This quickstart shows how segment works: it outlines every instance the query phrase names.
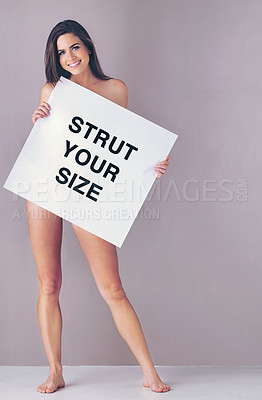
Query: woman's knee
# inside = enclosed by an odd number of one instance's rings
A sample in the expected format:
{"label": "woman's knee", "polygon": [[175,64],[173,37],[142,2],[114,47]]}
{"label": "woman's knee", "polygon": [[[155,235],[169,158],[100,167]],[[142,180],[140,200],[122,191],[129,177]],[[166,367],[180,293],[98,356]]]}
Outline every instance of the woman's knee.
{"label": "woman's knee", "polygon": [[100,289],[100,292],[105,301],[109,304],[110,303],[120,302],[121,301],[127,298],[126,294],[122,286],[123,285],[110,285],[110,286]]}
{"label": "woman's knee", "polygon": [[60,276],[56,275],[51,275],[53,276],[46,276],[43,278],[39,279],[39,289],[41,294],[47,296],[54,295],[58,295],[60,291],[62,282],[62,278]]}

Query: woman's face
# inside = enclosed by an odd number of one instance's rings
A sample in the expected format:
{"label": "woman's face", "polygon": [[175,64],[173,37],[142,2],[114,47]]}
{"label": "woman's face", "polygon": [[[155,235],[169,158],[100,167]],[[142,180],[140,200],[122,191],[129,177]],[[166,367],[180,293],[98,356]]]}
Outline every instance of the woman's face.
{"label": "woman's face", "polygon": [[85,71],[89,63],[89,56],[90,52],[83,43],[78,37],[71,33],[66,33],[68,34],[61,35],[57,40],[58,57],[60,64],[62,68],[74,75],[77,75]]}

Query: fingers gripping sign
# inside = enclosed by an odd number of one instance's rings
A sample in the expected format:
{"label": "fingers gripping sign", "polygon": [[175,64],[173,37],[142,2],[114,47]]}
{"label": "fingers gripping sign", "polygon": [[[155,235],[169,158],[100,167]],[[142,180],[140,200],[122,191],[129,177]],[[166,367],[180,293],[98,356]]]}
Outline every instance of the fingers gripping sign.
{"label": "fingers gripping sign", "polygon": [[170,154],[164,161],[160,161],[154,168],[154,169],[157,174],[157,179],[161,178],[166,172],[169,164]]}
{"label": "fingers gripping sign", "polygon": [[42,118],[46,117],[50,115],[50,106],[47,102],[43,101],[42,101],[40,105],[34,112],[32,116],[32,120],[34,125],[38,118]]}

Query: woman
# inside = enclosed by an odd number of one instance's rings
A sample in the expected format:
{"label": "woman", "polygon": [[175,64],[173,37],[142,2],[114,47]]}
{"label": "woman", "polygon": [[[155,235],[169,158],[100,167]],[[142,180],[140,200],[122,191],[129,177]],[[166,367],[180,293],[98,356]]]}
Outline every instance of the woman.
{"label": "woman", "polygon": [[[65,386],[62,374],[61,355],[61,343],[62,319],[59,301],[59,294],[62,280],[61,261],[62,218],[27,200],[26,205],[29,230],[32,248],[38,271],[39,289],[37,312],[43,342],[50,368],[50,374],[47,380],[37,388],[37,392],[52,393],[58,388]],[[70,20],[66,20],[57,24],[50,33],[46,46],[45,57],[45,69],[47,82],[42,89],[40,99],[40,105],[33,114],[32,119],[34,124],[38,118],[48,117],[50,109],[48,102],[51,93],[61,75],[82,86],[99,94],[123,107],[127,108],[127,88],[124,82],[104,75],[98,60],[94,44],[85,29],[77,22]],[[74,231],[87,259],[100,292],[110,309],[114,320],[119,332],[131,349],[142,368],[144,375],[143,385],[157,392],[164,392],[170,390],[169,386],[162,382],[153,365],[139,320],[123,289],[119,274],[117,253],[114,245],[77,226],[72,224]],[[158,179],[165,174],[169,163],[168,158],[158,163],[155,168]],[[37,213],[38,218],[34,218]]]}

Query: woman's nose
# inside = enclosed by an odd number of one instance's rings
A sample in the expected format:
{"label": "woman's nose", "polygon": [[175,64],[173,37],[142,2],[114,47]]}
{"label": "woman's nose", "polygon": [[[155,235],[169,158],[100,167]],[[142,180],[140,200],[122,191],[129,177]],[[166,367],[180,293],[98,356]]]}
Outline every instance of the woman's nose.
{"label": "woman's nose", "polygon": [[69,62],[70,61],[71,61],[75,59],[75,57],[73,53],[74,52],[69,51],[68,54],[67,58]]}

